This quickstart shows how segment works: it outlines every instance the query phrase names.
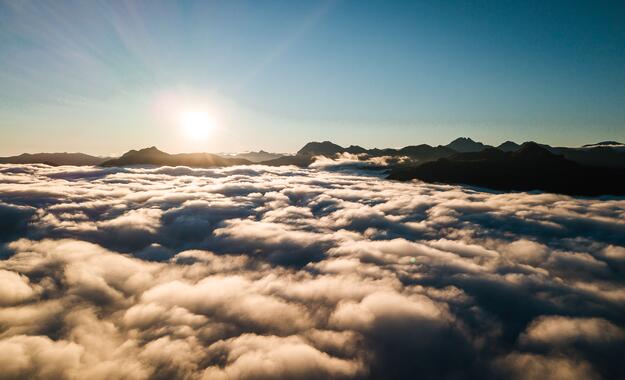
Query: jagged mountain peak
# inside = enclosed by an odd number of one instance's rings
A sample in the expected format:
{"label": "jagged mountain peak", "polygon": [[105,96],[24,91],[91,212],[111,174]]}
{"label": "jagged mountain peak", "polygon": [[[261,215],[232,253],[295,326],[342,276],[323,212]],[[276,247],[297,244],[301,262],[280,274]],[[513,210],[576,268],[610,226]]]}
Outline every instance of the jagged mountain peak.
{"label": "jagged mountain peak", "polygon": [[445,147],[447,147],[461,153],[478,152],[486,148],[488,146],[480,142],[477,142],[472,139],[468,137],[459,137],[454,140]]}

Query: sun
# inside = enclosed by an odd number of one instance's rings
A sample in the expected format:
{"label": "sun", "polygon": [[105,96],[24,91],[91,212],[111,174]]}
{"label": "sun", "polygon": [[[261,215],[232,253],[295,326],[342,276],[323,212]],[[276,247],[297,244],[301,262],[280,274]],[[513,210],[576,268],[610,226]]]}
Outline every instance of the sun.
{"label": "sun", "polygon": [[182,130],[187,137],[194,140],[204,140],[208,137],[210,132],[214,127],[214,123],[209,114],[203,111],[185,111],[180,114],[179,123]]}

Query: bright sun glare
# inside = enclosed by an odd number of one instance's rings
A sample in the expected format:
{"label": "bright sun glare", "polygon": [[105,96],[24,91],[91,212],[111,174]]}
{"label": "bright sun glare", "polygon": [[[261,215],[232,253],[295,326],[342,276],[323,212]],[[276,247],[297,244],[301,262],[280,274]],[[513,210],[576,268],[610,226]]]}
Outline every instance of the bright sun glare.
{"label": "bright sun glare", "polygon": [[215,126],[208,113],[201,111],[188,111],[182,113],[180,116],[180,125],[186,136],[194,140],[203,140],[207,138],[211,129]]}

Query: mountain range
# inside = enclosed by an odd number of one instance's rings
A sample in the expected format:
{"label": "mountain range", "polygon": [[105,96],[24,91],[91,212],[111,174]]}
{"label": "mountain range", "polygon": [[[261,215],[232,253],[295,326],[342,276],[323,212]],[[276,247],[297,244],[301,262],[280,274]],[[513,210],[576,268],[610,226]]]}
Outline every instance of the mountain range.
{"label": "mountain range", "polygon": [[[82,153],[25,153],[20,155],[0,158],[0,164],[27,164],[38,163],[56,166],[63,165],[87,166],[94,165],[114,166],[118,165],[123,166],[136,164],[151,165],[169,165],[176,164],[201,167],[259,163],[270,165],[290,165],[307,166],[312,162],[314,157],[322,155],[331,158],[344,153],[373,157],[388,156],[401,156],[420,163],[453,156],[458,153],[466,153],[479,152],[493,147],[473,140],[467,137],[460,137],[446,145],[431,146],[426,144],[412,145],[401,148],[367,149],[353,144],[345,148],[329,141],[317,142],[309,142],[294,155],[274,153],[263,151],[232,154],[193,153],[169,154],[161,151],[154,147],[138,150],[132,150],[117,158],[94,156]],[[553,147],[543,144],[538,145],[555,154],[559,154],[572,161],[591,166],[625,167],[625,144],[614,141],[604,141],[599,143],[587,144],[577,148],[565,147]],[[509,140],[496,147],[503,152],[515,152],[523,146]]]}
{"label": "mountain range", "polygon": [[329,141],[322,142],[312,142],[308,143],[297,152],[296,156],[316,156],[321,155],[331,157],[338,154],[348,153],[351,154],[365,154],[372,157],[389,156],[404,156],[419,160],[430,160],[449,156],[459,152],[449,147],[453,142],[447,146],[440,146],[435,147],[425,144],[408,146],[398,149],[391,148],[379,149],[378,148],[368,149],[354,145],[344,148]]}
{"label": "mountain range", "polygon": [[625,167],[605,166],[588,166],[554,153],[534,142],[523,143],[517,150],[507,152],[494,148],[487,148],[479,152],[458,153],[449,157],[416,165],[395,166],[387,178],[397,180],[406,180],[417,179],[429,182],[469,185],[504,191],[525,191],[538,190],[563,194],[587,196],[608,195],[625,195]]}
{"label": "mountain range", "polygon": [[463,153],[478,152],[490,147],[490,146],[484,144],[480,142],[477,142],[467,137],[460,137],[451,142],[447,147],[457,152]]}
{"label": "mountain range", "polygon": [[[404,156],[417,163],[421,164],[425,162],[454,156],[459,153],[476,153],[491,149],[495,149],[505,152],[517,152],[523,145],[511,141],[507,141],[501,144],[496,148],[473,140],[467,137],[461,137],[444,146],[440,145],[435,147],[425,144],[410,146],[398,149],[389,148],[383,149],[367,149],[354,145],[344,148],[329,141],[319,142],[310,142],[297,152],[296,156],[280,160],[284,162],[291,162],[295,164],[308,161],[296,157],[300,156],[307,157],[321,155],[332,157],[342,153],[363,154],[373,157],[384,156]],[[531,142],[556,155],[560,155],[569,160],[586,166],[601,167],[625,167],[625,145],[614,141],[606,141],[594,144],[588,144],[578,148],[570,147],[553,147],[548,145]]]}
{"label": "mountain range", "polygon": [[216,154],[204,153],[192,153],[170,154],[161,151],[154,146],[136,151],[138,150],[132,150],[124,154],[118,158],[108,160],[99,164],[102,166],[108,167],[117,166],[143,165],[174,166],[184,166],[208,168],[209,167],[219,167],[239,165],[248,165],[253,163],[251,161],[239,158],[225,158]]}
{"label": "mountain range", "polygon": [[275,166],[292,165],[307,167],[320,156],[337,159],[344,155],[364,161],[370,158],[387,156],[392,158],[386,168],[389,172],[389,179],[400,180],[418,179],[430,182],[465,184],[500,190],[540,190],[575,195],[625,195],[625,145],[615,141],[605,141],[576,148],[566,147],[557,147],[531,142],[519,144],[508,140],[496,147],[477,142],[467,137],[461,137],[446,145],[432,146],[426,144],[412,145],[401,148],[367,149],[353,144],[345,148],[329,141],[307,143],[294,155],[285,155],[263,151],[242,153],[233,155],[202,153],[190,153],[170,154],[153,147],[129,151],[117,158],[91,156],[83,153],[51,153],[25,154],[9,157],[0,157],[0,163],[24,164],[37,163],[52,165],[98,165],[106,167],[139,165],[186,166],[203,168],[259,164]]}
{"label": "mountain range", "polygon": [[255,151],[232,154],[220,154],[218,155],[224,158],[238,158],[247,160],[254,163],[258,163],[275,159],[279,158],[285,155],[285,154],[267,152],[263,150],[256,152]]}
{"label": "mountain range", "polygon": [[34,154],[24,153],[17,156],[5,157],[0,157],[0,164],[47,164],[53,166],[69,165],[80,166],[87,166],[98,165],[112,158],[108,157],[99,157],[81,153],[36,153]]}

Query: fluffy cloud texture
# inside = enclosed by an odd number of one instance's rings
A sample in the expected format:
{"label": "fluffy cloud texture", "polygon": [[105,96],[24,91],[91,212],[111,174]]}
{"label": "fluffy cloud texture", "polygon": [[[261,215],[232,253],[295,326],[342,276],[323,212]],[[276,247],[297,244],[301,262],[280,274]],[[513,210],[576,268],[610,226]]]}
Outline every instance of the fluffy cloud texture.
{"label": "fluffy cloud texture", "polygon": [[311,168],[249,166],[220,169],[162,168],[84,168],[37,165],[0,166],[0,379],[375,379],[412,378],[435,379],[624,379],[625,373],[625,200],[616,198],[586,199],[549,194],[491,193],[465,187],[386,181],[376,171],[351,166],[349,158],[337,164],[321,160]]}

